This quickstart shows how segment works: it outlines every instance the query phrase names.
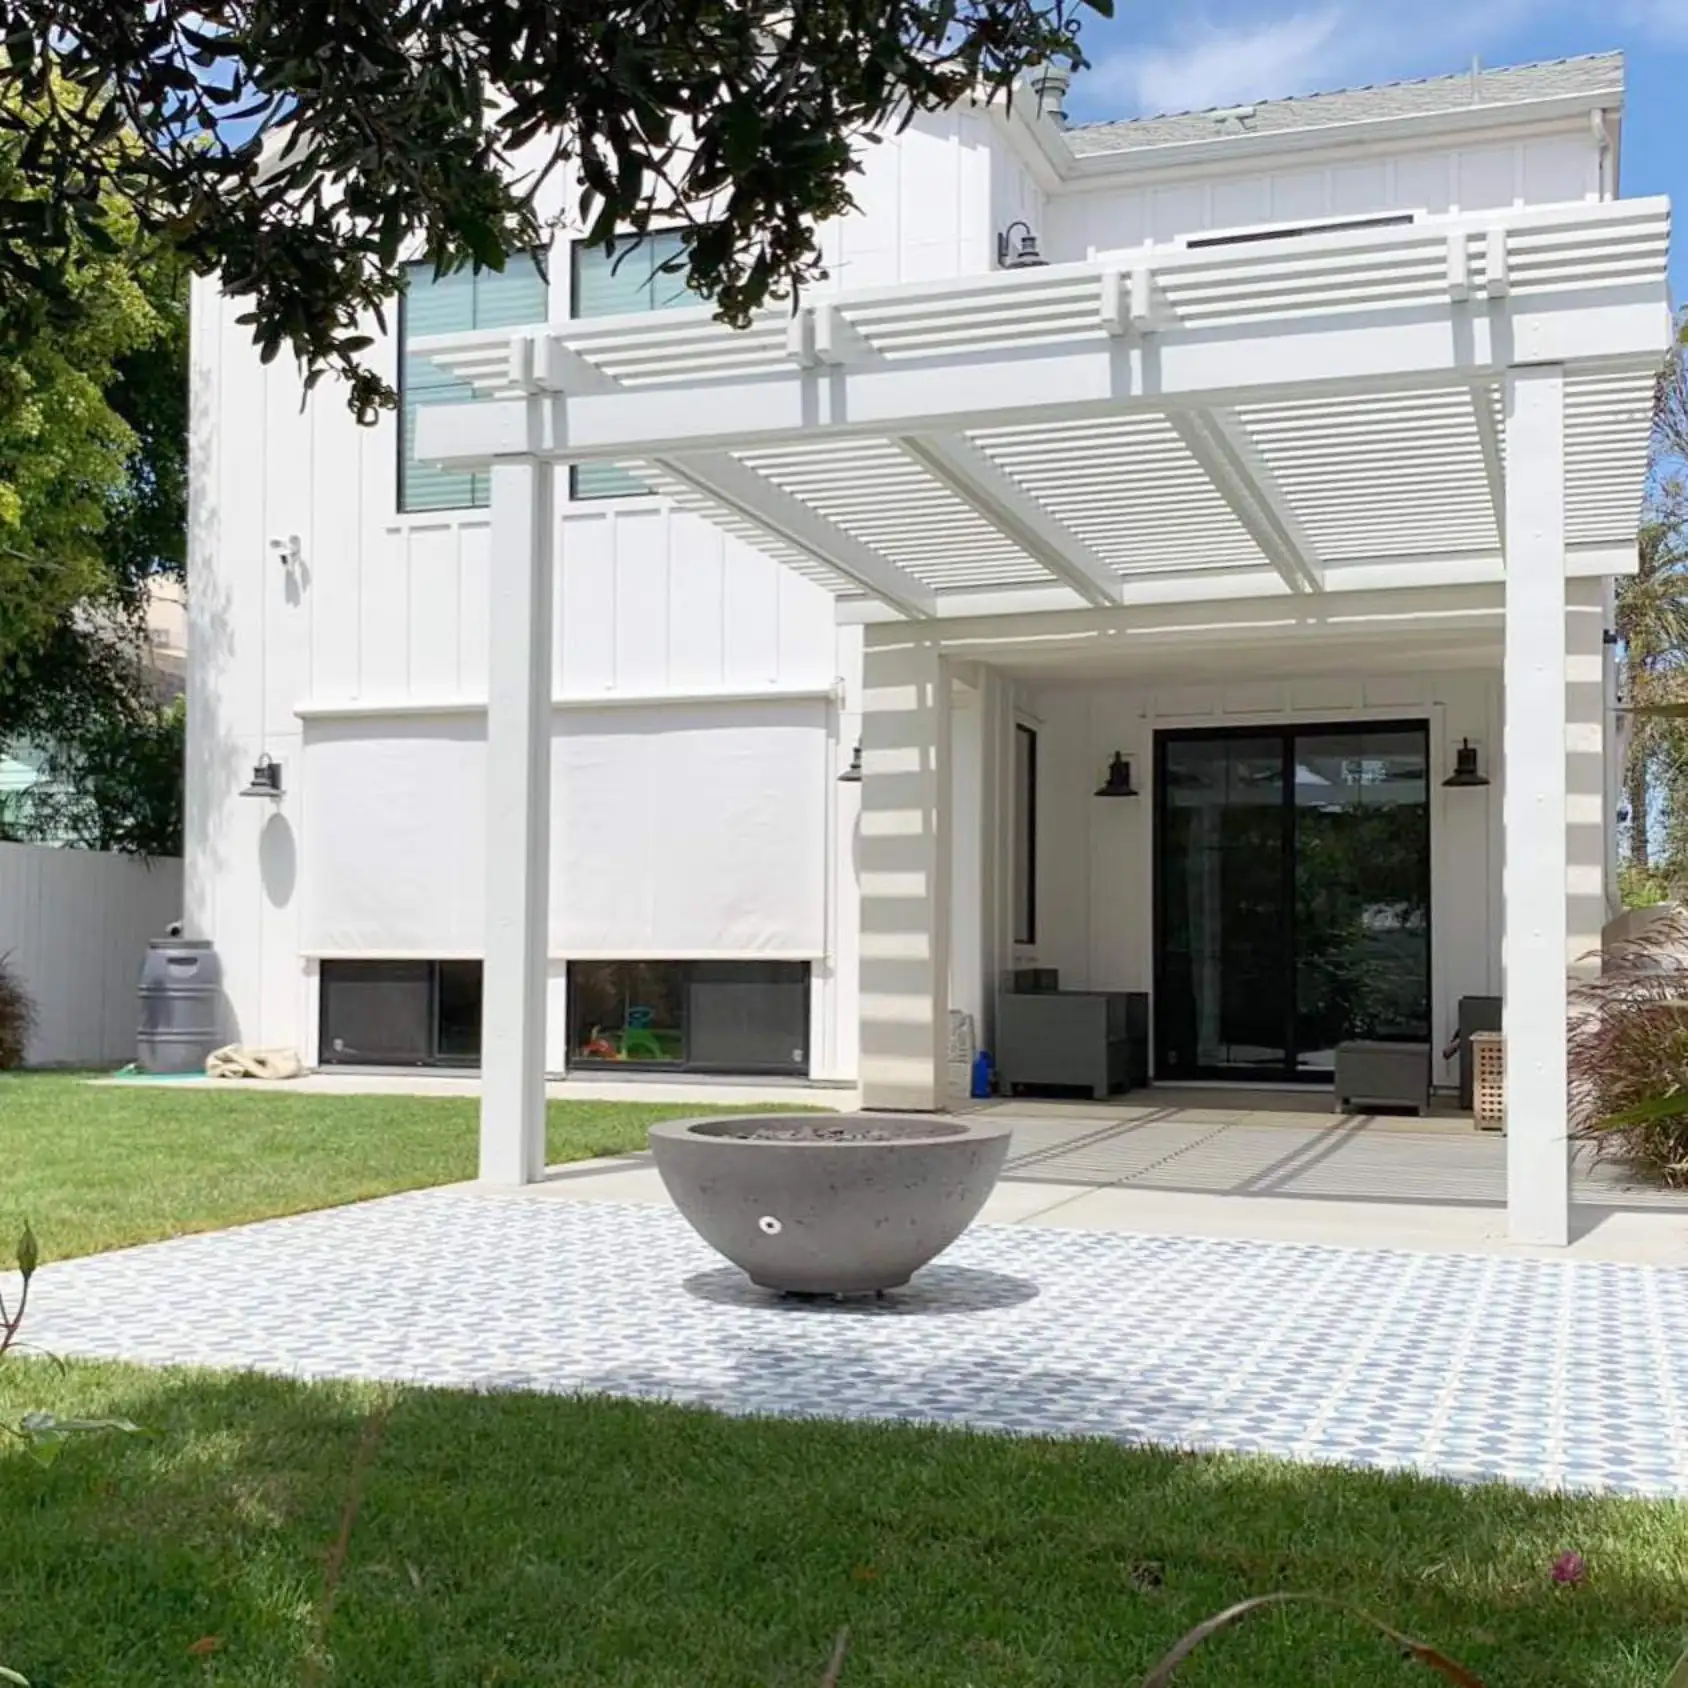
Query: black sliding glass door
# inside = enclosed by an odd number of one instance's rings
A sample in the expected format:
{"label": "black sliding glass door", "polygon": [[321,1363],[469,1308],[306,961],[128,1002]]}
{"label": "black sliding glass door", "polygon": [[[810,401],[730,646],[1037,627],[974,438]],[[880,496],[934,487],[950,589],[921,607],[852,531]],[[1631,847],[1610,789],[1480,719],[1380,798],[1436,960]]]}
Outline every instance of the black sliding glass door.
{"label": "black sliding glass door", "polygon": [[1430,1014],[1428,745],[1424,723],[1209,730],[1161,734],[1156,745],[1156,1074],[1162,1078],[1319,1079],[1331,1075],[1335,1044],[1350,1037],[1428,1041]]}

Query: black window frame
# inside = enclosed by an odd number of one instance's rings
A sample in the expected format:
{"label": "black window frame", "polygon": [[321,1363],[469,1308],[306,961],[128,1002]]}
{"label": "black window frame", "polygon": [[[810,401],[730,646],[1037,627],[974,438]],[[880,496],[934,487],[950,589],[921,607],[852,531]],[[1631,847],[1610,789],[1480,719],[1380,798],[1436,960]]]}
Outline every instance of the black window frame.
{"label": "black window frame", "polygon": [[[1034,946],[1037,941],[1038,911],[1037,858],[1038,809],[1038,729],[1030,724],[1017,721],[1013,780],[1015,871],[1012,943],[1021,946]],[[1023,804],[1019,775],[1019,748],[1023,741],[1027,751],[1026,778]],[[1020,881],[1018,869],[1022,854],[1024,861],[1024,907],[1020,906]]]}
{"label": "black window frame", "polygon": [[[605,958],[591,962],[571,961],[567,964],[567,1041],[565,1059],[568,1070],[614,1073],[769,1077],[801,1082],[811,1075],[815,1053],[809,1007],[812,1000],[813,962],[778,958],[693,958],[678,959],[642,958]],[[578,968],[637,965],[675,969],[681,1001],[686,1000],[696,972],[741,967],[748,970],[774,968],[791,969],[790,988],[802,996],[801,1062],[725,1063],[693,1058],[688,1046],[690,1030],[683,1017],[680,1029],[683,1054],[678,1061],[632,1060],[584,1056],[576,1052],[584,1045],[588,1017],[581,1012],[586,993],[576,984]]]}
{"label": "black window frame", "polygon": [[[447,967],[484,967],[478,958],[450,957],[436,958],[366,956],[325,959],[318,966],[318,1066],[471,1070],[479,1067],[482,1051],[478,1032],[473,1053],[447,1054],[441,1052],[441,969]],[[426,1027],[427,1054],[409,1059],[396,1055],[364,1052],[340,1055],[333,1051],[333,1034],[329,1019],[331,1004],[331,969],[415,967],[424,970],[427,993]],[[481,985],[484,992],[484,970]]]}

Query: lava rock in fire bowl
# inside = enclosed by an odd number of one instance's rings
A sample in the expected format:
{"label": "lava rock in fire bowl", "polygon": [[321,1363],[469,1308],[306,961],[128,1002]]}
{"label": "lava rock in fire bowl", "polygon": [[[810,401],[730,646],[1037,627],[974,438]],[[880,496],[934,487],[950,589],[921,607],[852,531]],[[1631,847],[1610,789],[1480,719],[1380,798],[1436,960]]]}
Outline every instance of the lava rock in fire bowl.
{"label": "lava rock in fire bowl", "polygon": [[884,1118],[868,1115],[768,1114],[669,1121],[651,1127],[649,1148],[674,1205],[704,1240],[763,1287],[794,1294],[845,1295],[897,1288],[954,1242],[983,1208],[1006,1160],[1011,1127],[977,1120]]}

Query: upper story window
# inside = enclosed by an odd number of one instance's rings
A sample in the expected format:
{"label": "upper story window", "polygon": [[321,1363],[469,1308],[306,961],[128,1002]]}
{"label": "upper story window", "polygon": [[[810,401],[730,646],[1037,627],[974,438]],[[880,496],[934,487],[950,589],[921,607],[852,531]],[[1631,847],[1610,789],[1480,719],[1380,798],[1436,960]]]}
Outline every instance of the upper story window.
{"label": "upper story window", "polygon": [[490,478],[486,474],[443,470],[415,461],[415,417],[422,406],[473,399],[473,389],[409,350],[414,340],[437,334],[544,323],[548,314],[546,277],[536,254],[513,255],[502,272],[463,270],[436,277],[432,264],[425,261],[407,266],[407,289],[400,302],[399,323],[401,440],[399,474],[399,509],[404,512],[486,507],[490,498]]}
{"label": "upper story window", "polygon": [[1404,212],[1311,221],[1297,224],[1277,224],[1184,236],[1182,243],[1187,249],[1277,241],[1309,235],[1347,232],[1383,228],[1411,226],[1418,220],[1414,213]]}
{"label": "upper story window", "polygon": [[[619,240],[613,252],[576,241],[572,253],[572,315],[580,319],[677,308],[697,303],[687,288],[683,240],[679,231],[661,231]],[[649,490],[638,477],[612,464],[577,465],[571,470],[570,491],[574,499],[637,496]]]}

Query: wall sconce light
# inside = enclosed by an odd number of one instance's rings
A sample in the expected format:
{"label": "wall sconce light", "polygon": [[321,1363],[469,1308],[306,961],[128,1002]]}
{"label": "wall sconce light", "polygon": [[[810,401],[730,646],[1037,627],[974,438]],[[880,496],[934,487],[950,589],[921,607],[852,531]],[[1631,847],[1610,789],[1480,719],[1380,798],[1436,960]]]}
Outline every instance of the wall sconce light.
{"label": "wall sconce light", "polygon": [[283,793],[282,765],[265,753],[261,753],[253,767],[251,781],[241,794],[246,797],[279,798]]}
{"label": "wall sconce light", "polygon": [[863,781],[862,747],[859,741],[854,747],[850,763],[838,777],[839,783],[859,784]]}
{"label": "wall sconce light", "polygon": [[1491,781],[1479,769],[1478,752],[1468,739],[1464,739],[1456,752],[1454,771],[1442,783],[1445,788],[1470,788],[1487,787]]}
{"label": "wall sconce light", "polygon": [[[1011,270],[1045,266],[1047,262],[1039,253],[1037,238],[1025,221],[1015,221],[997,236],[997,260],[999,268]],[[1013,239],[1016,230],[1021,231],[1017,244]]]}
{"label": "wall sconce light", "polygon": [[1141,794],[1132,786],[1130,761],[1117,751],[1113,755],[1106,780],[1096,791],[1094,795],[1100,798],[1133,798]]}

